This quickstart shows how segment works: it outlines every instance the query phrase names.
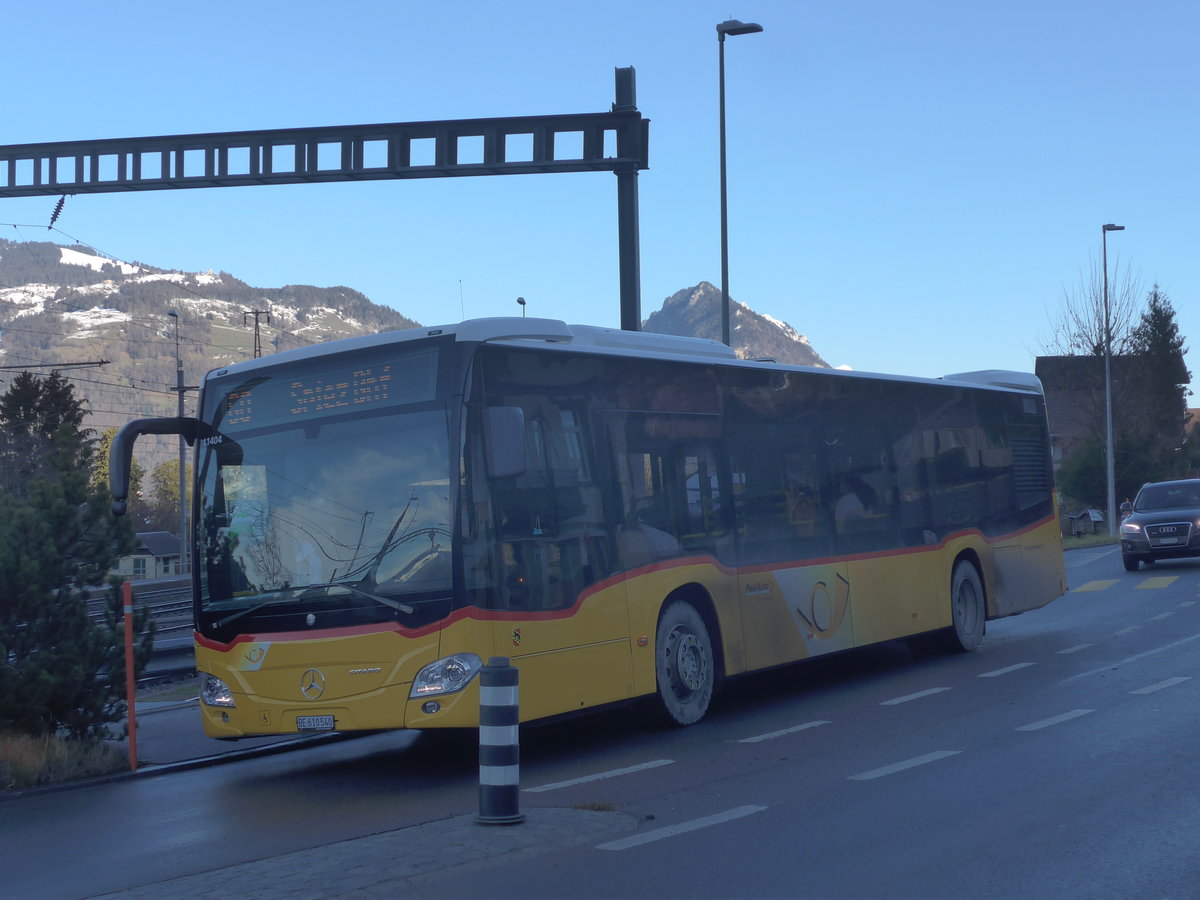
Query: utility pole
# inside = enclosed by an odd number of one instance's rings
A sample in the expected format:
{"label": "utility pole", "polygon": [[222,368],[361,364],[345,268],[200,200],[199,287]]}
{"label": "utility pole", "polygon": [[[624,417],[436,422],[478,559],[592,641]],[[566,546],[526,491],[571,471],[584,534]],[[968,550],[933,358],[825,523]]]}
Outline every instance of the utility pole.
{"label": "utility pole", "polygon": [[252,315],[254,316],[254,351],[253,355],[256,359],[261,357],[261,337],[260,333],[259,320],[261,316],[265,316],[268,324],[270,324],[271,320],[269,311],[264,311],[255,310],[243,313],[243,324],[247,324],[247,318]]}
{"label": "utility pole", "polygon": [[[185,438],[180,434],[178,444],[178,456],[179,474],[178,478],[179,498],[179,534],[180,548],[179,565],[181,573],[190,571],[188,555],[189,542],[187,525],[186,462]],[[177,310],[169,310],[168,314],[174,321],[174,330],[176,365],[176,388],[178,403],[178,419],[184,418],[184,397],[185,393],[179,331],[180,316]]]}

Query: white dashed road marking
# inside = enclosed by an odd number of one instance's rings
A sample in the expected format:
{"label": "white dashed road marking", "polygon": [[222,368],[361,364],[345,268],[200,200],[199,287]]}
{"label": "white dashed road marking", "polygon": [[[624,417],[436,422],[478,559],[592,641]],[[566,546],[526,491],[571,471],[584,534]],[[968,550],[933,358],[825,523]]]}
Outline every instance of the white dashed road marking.
{"label": "white dashed road marking", "polygon": [[939,687],[891,699],[880,703],[881,706],[894,706],[943,692],[953,689],[949,687]]}
{"label": "white dashed road marking", "polygon": [[993,678],[1036,665],[1035,663],[1025,662],[1008,666],[1008,667],[980,674],[978,677],[983,678]]}
{"label": "white dashed road marking", "polygon": [[581,777],[531,788],[525,788],[525,792],[534,793],[548,791],[630,774],[667,765],[674,764],[674,760],[661,759],[642,764]]}
{"label": "white dashed road marking", "polygon": [[751,737],[740,739],[738,743],[755,743],[772,739],[788,735],[820,726],[830,724],[828,720],[816,720],[784,729]]}
{"label": "white dashed road marking", "polygon": [[1058,651],[1059,654],[1063,655],[1072,654],[1091,647],[1095,645],[1091,643],[1084,643]]}
{"label": "white dashed road marking", "polygon": [[1017,731],[1030,732],[1039,730],[1057,725],[1094,712],[1094,710],[1086,709],[1077,709],[1066,713],[1016,728]]}
{"label": "white dashed road marking", "polygon": [[847,779],[863,781],[876,779],[961,754],[963,751],[956,750],[952,751],[937,751],[897,763],[851,776]]}
{"label": "white dashed road marking", "polygon": [[748,805],[735,808],[722,813],[658,829],[599,845],[596,849],[605,850],[623,850],[719,824],[754,814],[768,808],[764,806]]}
{"label": "white dashed road marking", "polygon": [[1148,686],[1130,691],[1131,694],[1140,695],[1148,694],[1183,683],[1189,680],[1189,677],[1174,677]]}

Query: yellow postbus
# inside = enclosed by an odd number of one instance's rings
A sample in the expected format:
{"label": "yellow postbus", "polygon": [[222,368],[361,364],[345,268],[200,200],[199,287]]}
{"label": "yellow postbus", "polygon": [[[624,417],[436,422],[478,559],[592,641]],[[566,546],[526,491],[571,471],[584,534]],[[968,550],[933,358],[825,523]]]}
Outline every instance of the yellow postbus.
{"label": "yellow postbus", "polygon": [[639,697],[654,697],[670,722],[698,722],[725,678],[879,642],[925,635],[963,651],[979,646],[987,621],[1040,607],[1063,593],[1065,583],[1043,398],[1034,376],[994,370],[926,380],[740,360],[720,342],[506,317],[348,339],[229,365],[204,377],[196,418],[136,420],[123,427],[111,449],[114,510],[124,507],[133,442],[139,434],[182,434],[195,446],[192,531],[195,649],[205,732],[217,739],[301,732],[473,726],[478,722],[478,673],[490,656],[507,656],[520,671],[522,721],[543,718]]}

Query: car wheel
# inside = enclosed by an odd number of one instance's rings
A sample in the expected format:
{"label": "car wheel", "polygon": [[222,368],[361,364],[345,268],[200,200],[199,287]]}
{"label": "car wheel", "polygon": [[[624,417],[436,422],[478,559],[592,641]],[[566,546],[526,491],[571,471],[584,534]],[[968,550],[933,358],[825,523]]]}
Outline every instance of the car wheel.
{"label": "car wheel", "polygon": [[1125,570],[1129,572],[1137,571],[1139,567],[1139,560],[1135,557],[1126,554],[1122,554],[1122,561]]}

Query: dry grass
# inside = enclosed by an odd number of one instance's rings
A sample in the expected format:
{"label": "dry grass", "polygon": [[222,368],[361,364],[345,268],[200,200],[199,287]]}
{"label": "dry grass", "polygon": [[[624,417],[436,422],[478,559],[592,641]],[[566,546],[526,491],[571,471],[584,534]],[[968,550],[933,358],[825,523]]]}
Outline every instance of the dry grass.
{"label": "dry grass", "polygon": [[127,756],[117,745],[103,741],[71,741],[53,737],[35,737],[16,734],[0,733],[0,790],[11,791],[91,777],[119,771],[128,766]]}
{"label": "dry grass", "polygon": [[[112,741],[85,741],[46,737],[36,737],[0,731],[0,792],[9,792],[114,773],[128,769],[128,755],[124,747]],[[168,683],[152,685],[138,690],[138,701],[176,702],[193,699],[197,696],[197,682],[194,675]]]}
{"label": "dry grass", "polygon": [[198,682],[194,675],[182,679],[163,684],[152,685],[144,688],[139,687],[137,694],[137,701],[164,702],[173,702],[196,699],[198,695]]}

